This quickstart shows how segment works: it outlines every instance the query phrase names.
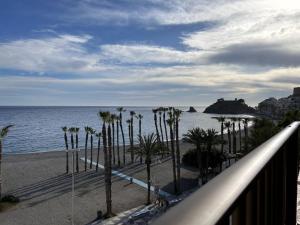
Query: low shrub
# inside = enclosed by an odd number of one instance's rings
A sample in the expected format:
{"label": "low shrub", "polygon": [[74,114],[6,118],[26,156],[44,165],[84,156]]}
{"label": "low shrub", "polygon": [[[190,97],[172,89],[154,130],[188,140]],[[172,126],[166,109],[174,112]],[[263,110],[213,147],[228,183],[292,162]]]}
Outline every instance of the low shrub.
{"label": "low shrub", "polygon": [[[203,151],[200,153],[202,156],[202,167],[208,167],[208,166],[214,168],[218,166],[219,166],[220,162],[224,162],[222,161],[226,160],[226,155],[216,150],[214,150],[208,153],[207,151]],[[191,149],[184,154],[182,158],[182,162],[184,165],[193,167],[198,168],[198,164],[197,153],[195,149]],[[207,160],[207,155],[208,157],[208,161]],[[207,165],[207,161],[208,163],[208,165]]]}
{"label": "low shrub", "polygon": [[20,201],[19,198],[12,195],[7,195],[3,197],[2,196],[1,202],[14,203],[18,203]]}

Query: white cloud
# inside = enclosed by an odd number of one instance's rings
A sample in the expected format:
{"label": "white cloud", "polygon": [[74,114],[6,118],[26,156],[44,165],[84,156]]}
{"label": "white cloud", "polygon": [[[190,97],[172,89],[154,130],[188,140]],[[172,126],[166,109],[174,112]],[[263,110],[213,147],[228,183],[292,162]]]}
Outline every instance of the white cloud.
{"label": "white cloud", "polygon": [[144,64],[158,63],[159,64],[189,64],[193,63],[202,64],[204,63],[204,58],[200,51],[181,51],[170,48],[158,46],[144,45],[134,44],[136,45],[121,45],[115,44],[117,45],[101,45],[101,56],[103,59],[116,61],[121,63]]}
{"label": "white cloud", "polygon": [[39,39],[24,39],[0,43],[0,67],[9,69],[22,70],[36,72],[85,72],[100,71],[106,68],[99,63],[99,56],[89,53],[83,45],[90,40],[92,36],[85,35],[81,36],[67,35],[59,35],[57,36]]}

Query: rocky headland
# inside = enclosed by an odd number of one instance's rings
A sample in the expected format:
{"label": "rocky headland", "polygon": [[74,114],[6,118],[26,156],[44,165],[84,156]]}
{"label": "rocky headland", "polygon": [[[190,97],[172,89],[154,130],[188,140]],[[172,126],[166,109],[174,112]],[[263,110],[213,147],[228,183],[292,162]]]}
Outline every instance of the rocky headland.
{"label": "rocky headland", "polygon": [[221,99],[219,99],[213,104],[207,107],[204,111],[204,113],[223,114],[253,114],[255,113],[255,109],[249,106],[245,103],[244,99],[226,100],[225,101],[222,97]]}

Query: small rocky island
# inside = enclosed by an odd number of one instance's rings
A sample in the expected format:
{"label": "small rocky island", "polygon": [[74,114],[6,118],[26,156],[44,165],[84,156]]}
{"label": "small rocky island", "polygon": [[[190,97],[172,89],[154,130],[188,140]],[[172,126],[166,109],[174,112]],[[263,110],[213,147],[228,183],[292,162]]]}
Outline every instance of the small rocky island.
{"label": "small rocky island", "polygon": [[194,113],[192,112],[197,112],[197,110],[193,107],[191,106],[187,112]]}
{"label": "small rocky island", "polygon": [[253,114],[255,113],[255,109],[249,106],[245,103],[244,99],[237,99],[237,98],[234,100],[225,100],[222,98],[221,98],[217,100],[217,102],[207,107],[204,111],[204,113],[223,114]]}

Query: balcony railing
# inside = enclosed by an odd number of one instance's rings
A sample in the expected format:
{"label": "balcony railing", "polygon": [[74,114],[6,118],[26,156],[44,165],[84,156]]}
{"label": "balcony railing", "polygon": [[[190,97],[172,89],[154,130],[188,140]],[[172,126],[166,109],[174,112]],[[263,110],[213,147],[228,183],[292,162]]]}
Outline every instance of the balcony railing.
{"label": "balcony railing", "polygon": [[220,174],[190,196],[168,211],[154,222],[155,225],[225,225],[229,224],[238,225],[296,225],[297,189],[298,160],[299,142],[298,144],[300,122],[294,122],[276,135],[258,147],[229,168]]}

